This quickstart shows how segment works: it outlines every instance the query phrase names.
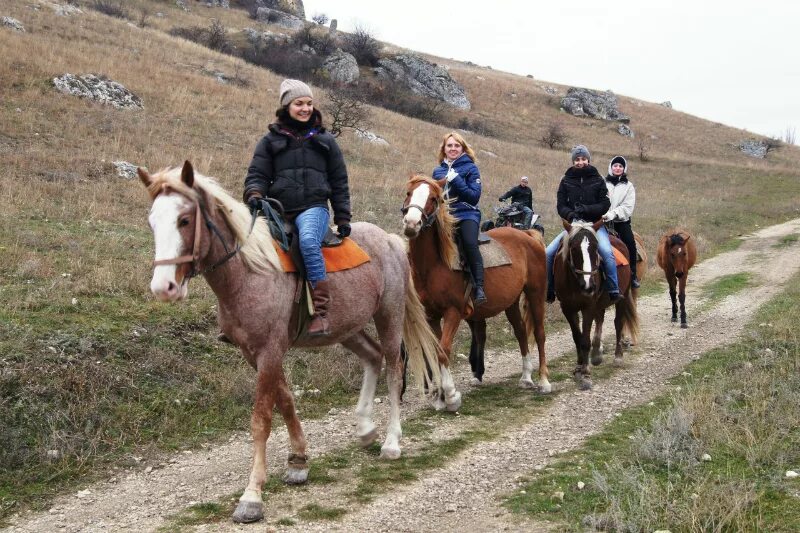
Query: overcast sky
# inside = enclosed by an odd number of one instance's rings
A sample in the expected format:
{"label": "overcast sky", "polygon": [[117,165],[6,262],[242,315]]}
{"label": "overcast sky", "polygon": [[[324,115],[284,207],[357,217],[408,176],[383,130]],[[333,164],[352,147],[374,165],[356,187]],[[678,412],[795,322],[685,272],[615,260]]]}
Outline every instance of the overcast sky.
{"label": "overcast sky", "polygon": [[319,12],[337,19],[339,29],[349,31],[356,25],[366,26],[377,39],[442,57],[472,62],[550,82],[601,89],[654,102],[671,101],[673,108],[715,121],[771,136],[783,136],[788,127],[800,131],[800,44],[798,28],[800,21],[800,3],[792,0],[671,0],[569,0],[526,1],[348,0],[304,0],[307,19]]}

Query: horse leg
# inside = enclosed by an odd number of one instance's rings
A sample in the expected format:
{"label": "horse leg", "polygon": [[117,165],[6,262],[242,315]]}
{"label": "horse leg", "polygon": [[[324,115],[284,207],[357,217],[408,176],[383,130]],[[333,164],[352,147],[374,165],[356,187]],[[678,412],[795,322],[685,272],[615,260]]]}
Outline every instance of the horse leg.
{"label": "horse leg", "polygon": [[486,330],[486,320],[479,320],[474,321],[475,325],[474,334],[475,332],[476,348],[476,355],[478,378],[482,383],[482,378],[485,372],[484,356],[485,354]]}
{"label": "horse leg", "polygon": [[678,312],[676,284],[677,281],[674,275],[667,276],[669,288],[669,292],[671,300],[672,306],[672,311],[671,322],[678,322]]}
{"label": "horse leg", "polygon": [[356,436],[360,439],[361,445],[365,447],[371,445],[378,437],[377,429],[371,418],[377,381],[381,366],[381,356],[379,344],[362,330],[341,343],[345,347],[357,355],[361,361],[364,372],[360,394],[355,413],[357,418],[356,429]]}
{"label": "horse leg", "polygon": [[562,311],[570,326],[572,334],[573,340],[576,346],[577,358],[577,364],[573,371],[573,376],[577,383],[582,383],[583,380],[584,368],[582,364],[582,352],[583,336],[579,320],[579,316],[577,311],[567,310],[562,305]]}
{"label": "horse leg", "polygon": [[434,402],[434,408],[438,410],[445,409],[449,411],[454,412],[460,408],[461,402],[461,394],[456,390],[453,378],[449,370],[449,360],[452,349],[453,340],[457,331],[461,318],[459,311],[453,307],[445,311],[442,332],[440,339],[440,343],[443,350],[443,354],[440,360],[441,382],[442,391],[437,396]]}
{"label": "horse leg", "polygon": [[540,292],[537,298],[536,289],[530,290],[526,290],[526,314],[525,318],[526,326],[526,332],[529,336],[531,329],[536,342],[539,361],[539,384],[540,392],[544,394],[550,393],[552,389],[549,379],[549,371],[547,365],[545,346],[546,337],[544,324],[545,322],[545,304],[541,294],[546,289],[539,283],[538,288]]}
{"label": "horse leg", "polygon": [[505,314],[508,320],[511,325],[519,346],[522,359],[522,374],[519,381],[519,387],[529,389],[535,388],[532,378],[533,366],[532,356],[530,355],[526,329],[519,306],[519,300],[518,300],[505,310]]}
{"label": "horse leg", "polygon": [[233,521],[239,523],[250,523],[263,519],[264,509],[262,498],[262,488],[266,478],[266,443],[271,430],[272,413],[278,388],[278,376],[284,376],[279,359],[264,365],[258,365],[258,370],[256,390],[256,397],[251,418],[251,431],[253,439],[253,463],[248,485],[239,500],[237,507],[232,516]]}
{"label": "horse leg", "polygon": [[615,326],[616,340],[614,364],[616,366],[621,366],[623,361],[623,354],[624,332],[623,309],[622,311],[623,302],[617,302],[615,305],[615,317],[614,322]]}
{"label": "horse leg", "polygon": [[308,459],[306,451],[306,440],[296,411],[294,399],[286,382],[285,376],[281,373],[278,377],[277,406],[285,422],[290,441],[292,451],[289,455],[287,461],[287,470],[283,478],[284,483],[294,485],[306,483],[308,476]]}
{"label": "horse leg", "polygon": [[483,370],[480,366],[479,356],[478,341],[475,329],[477,325],[472,321],[468,321],[471,333],[470,352],[469,359],[471,370],[474,376],[472,384],[475,385],[480,385],[482,381]]}
{"label": "horse leg", "polygon": [[688,271],[679,279],[679,294],[678,296],[680,304],[680,314],[681,328],[688,328],[686,312],[685,307],[685,289],[688,275]]}
{"label": "horse leg", "polygon": [[590,337],[592,324],[594,317],[590,310],[584,310],[582,313],[582,327],[581,344],[579,350],[579,359],[578,363],[581,373],[581,379],[578,384],[580,390],[588,390],[592,388],[591,376],[591,371],[589,365]]}
{"label": "horse leg", "polygon": [[595,315],[595,321],[594,333],[591,344],[591,364],[596,366],[601,364],[603,360],[602,329],[603,329],[605,314],[605,308],[598,310]]}

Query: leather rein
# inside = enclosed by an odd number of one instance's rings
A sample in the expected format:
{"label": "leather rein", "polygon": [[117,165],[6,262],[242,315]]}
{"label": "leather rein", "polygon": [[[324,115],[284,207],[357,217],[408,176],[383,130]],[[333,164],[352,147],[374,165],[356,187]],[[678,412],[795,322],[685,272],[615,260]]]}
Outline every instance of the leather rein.
{"label": "leather rein", "polygon": [[[201,206],[201,200],[196,201],[194,234],[191,254],[187,254],[169,259],[153,260],[153,267],[165,265],[178,265],[190,263],[190,272],[184,276],[182,284],[185,284],[190,279],[199,275],[204,275],[212,272],[236,255],[240,251],[241,247],[238,243],[235,247],[229,248],[219,230],[208,215],[207,210]],[[224,247],[226,254],[220,259],[212,265],[200,270],[197,269],[197,264],[199,260],[199,247],[201,235],[201,216],[204,221],[206,227],[211,233],[217,237]],[[252,233],[257,217],[257,211],[253,211],[250,231],[247,237]],[[162,193],[167,190],[166,187]]]}
{"label": "leather rein", "polygon": [[421,214],[422,218],[422,223],[421,230],[429,227],[433,225],[436,220],[436,214],[438,210],[439,206],[439,202],[438,198],[433,198],[434,205],[434,209],[431,215],[426,214],[424,207],[417,204],[412,204],[404,205],[401,209],[401,213],[405,216],[411,208],[415,208],[419,210]]}

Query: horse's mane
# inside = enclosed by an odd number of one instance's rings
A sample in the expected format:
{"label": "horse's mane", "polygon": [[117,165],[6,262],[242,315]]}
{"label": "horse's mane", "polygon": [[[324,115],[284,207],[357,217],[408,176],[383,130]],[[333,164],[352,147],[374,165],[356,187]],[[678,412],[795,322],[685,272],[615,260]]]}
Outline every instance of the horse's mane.
{"label": "horse's mane", "polygon": [[433,225],[439,239],[441,259],[452,268],[458,265],[458,252],[453,235],[457,219],[450,213],[449,206],[451,201],[445,199],[443,190],[436,180],[426,176],[417,174],[411,177],[409,181],[409,186],[415,186],[419,183],[424,183],[430,186],[438,201],[438,208],[435,214],[437,223]]}
{"label": "horse's mane", "polygon": [[566,243],[562,239],[561,254],[562,258],[566,265],[569,260],[569,242],[582,230],[587,230],[597,239],[596,231],[594,230],[593,223],[589,222],[572,222],[570,230],[566,238]]}
{"label": "horse's mane", "polygon": [[190,188],[181,179],[181,167],[176,167],[162,170],[152,175],[148,191],[152,199],[166,187],[194,201],[201,201],[204,192],[214,203],[216,208],[228,225],[235,236],[237,243],[241,248],[239,254],[247,268],[256,273],[281,272],[282,268],[267,225],[263,217],[259,217],[251,233],[252,217],[247,207],[229,194],[212,178],[194,172],[194,187]]}

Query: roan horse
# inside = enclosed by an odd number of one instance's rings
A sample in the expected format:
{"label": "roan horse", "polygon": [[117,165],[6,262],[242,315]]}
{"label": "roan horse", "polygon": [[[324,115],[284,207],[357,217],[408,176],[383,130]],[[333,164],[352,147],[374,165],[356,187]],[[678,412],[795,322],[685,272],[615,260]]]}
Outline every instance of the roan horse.
{"label": "roan horse", "polygon": [[[678,306],[676,300],[676,293],[680,303],[680,314],[681,328],[688,328],[685,306],[685,290],[689,269],[696,263],[696,248],[691,236],[687,231],[680,229],[675,229],[667,232],[661,237],[657,251],[657,263],[663,269],[669,286],[669,290],[672,306],[672,322],[677,322],[678,316]],[[679,285],[677,292],[675,286]]]}
{"label": "roan horse", "polygon": [[[571,224],[564,220],[563,224],[568,233],[562,240],[561,247],[555,258],[554,267],[555,287],[562,311],[570,326],[577,351],[577,365],[572,373],[581,390],[588,390],[592,387],[588,362],[590,346],[593,366],[602,363],[602,329],[606,309],[611,303],[608,292],[603,290],[596,232],[602,223],[575,222]],[[623,330],[628,330],[633,344],[637,342],[639,330],[637,309],[630,282],[630,266],[618,266],[619,288],[625,298],[616,303],[615,327],[616,335],[615,364],[621,364],[623,353]],[[611,243],[627,257],[627,248],[619,239],[612,237]],[[595,322],[595,332],[590,344],[591,325]],[[579,311],[582,316],[582,328],[578,316]]]}
{"label": "roan horse", "polygon": [[[467,306],[467,283],[463,272],[455,271],[451,268],[458,260],[458,252],[452,236],[456,219],[451,215],[441,187],[435,180],[421,175],[411,176],[407,186],[407,194],[402,208],[404,232],[409,239],[409,254],[415,284],[433,329],[440,337],[445,356],[441,360],[442,388],[446,392],[451,379],[448,369],[453,340],[462,319],[467,321],[472,332],[471,365],[474,377],[481,382],[484,371],[484,349],[486,337],[486,319],[504,311],[511,324],[519,345],[522,357],[522,374],[519,385],[526,388],[535,387],[532,380],[533,360],[529,352],[528,341],[532,332],[537,345],[539,358],[539,388],[544,394],[551,391],[545,353],[545,333],[544,329],[546,274],[544,247],[542,241],[525,232],[507,227],[493,229],[487,233],[502,246],[511,259],[511,264],[493,267],[485,269],[485,291],[488,299],[486,303],[474,310]],[[448,410],[454,410],[458,407],[445,396],[444,401]],[[524,316],[520,309],[521,296],[526,301]]]}
{"label": "roan horse", "polygon": [[[281,363],[290,346],[319,346],[340,343],[358,355],[365,370],[357,409],[356,434],[364,446],[376,441],[377,431],[371,417],[377,379],[385,359],[390,401],[390,417],[381,455],[391,459],[399,457],[401,431],[399,405],[402,376],[401,339],[405,344],[411,366],[417,377],[426,376],[426,365],[434,367],[439,358],[437,340],[427,324],[423,308],[414,288],[403,240],[367,223],[353,223],[351,237],[370,255],[370,261],[358,267],[330,274],[332,301],[329,337],[294,338],[297,312],[295,297],[303,287],[295,274],[283,273],[271,236],[263,218],[253,221],[247,207],[226,193],[213,179],[196,174],[188,160],[182,168],[167,169],[152,175],[139,168],[138,173],[153,199],[149,219],[155,240],[155,259],[151,290],[160,301],[177,301],[186,297],[188,279],[201,273],[218,298],[219,322],[223,333],[241,349],[246,360],[257,372],[255,398],[251,421],[254,448],[252,472],[232,519],[237,522],[252,522],[263,518],[262,488],[266,478],[266,444],[271,429],[273,408],[276,404],[286,423],[291,445],[284,482],[295,484],[306,482],[308,474],[306,442]],[[372,318],[380,341],[373,340],[364,329]]]}

